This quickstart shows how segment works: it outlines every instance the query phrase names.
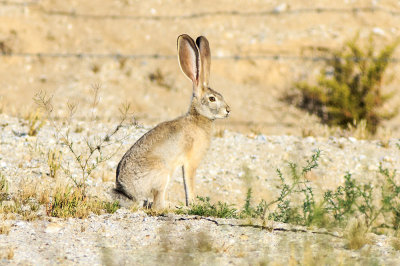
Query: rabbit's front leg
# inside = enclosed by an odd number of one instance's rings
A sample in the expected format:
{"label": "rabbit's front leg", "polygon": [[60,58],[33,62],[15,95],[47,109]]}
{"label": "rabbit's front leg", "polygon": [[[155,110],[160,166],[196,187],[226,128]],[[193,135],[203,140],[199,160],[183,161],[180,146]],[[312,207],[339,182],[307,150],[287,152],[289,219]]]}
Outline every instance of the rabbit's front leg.
{"label": "rabbit's front leg", "polygon": [[184,180],[186,204],[187,206],[193,203],[195,195],[195,173],[197,168],[197,164],[195,168],[193,165],[186,164],[182,167],[182,171]]}

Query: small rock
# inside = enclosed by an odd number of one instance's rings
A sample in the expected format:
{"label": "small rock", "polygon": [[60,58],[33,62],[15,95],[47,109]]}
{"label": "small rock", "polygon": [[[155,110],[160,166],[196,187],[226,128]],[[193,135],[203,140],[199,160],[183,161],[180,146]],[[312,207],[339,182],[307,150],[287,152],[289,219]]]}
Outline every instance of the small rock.
{"label": "small rock", "polygon": [[350,142],[354,143],[358,140],[357,139],[353,137],[349,137],[348,139]]}
{"label": "small rock", "polygon": [[266,137],[262,134],[259,135],[255,138],[260,141],[265,142],[266,141]]}
{"label": "small rock", "polygon": [[127,209],[125,208],[121,208],[119,209],[115,212],[115,213],[119,215],[127,214],[131,212]]}
{"label": "small rock", "polygon": [[60,231],[63,227],[63,226],[57,223],[51,223],[48,225],[47,226],[45,230],[46,233],[56,233]]}
{"label": "small rock", "polygon": [[377,35],[384,36],[385,36],[385,31],[382,29],[378,27],[374,27],[372,30],[373,33]]}
{"label": "small rock", "polygon": [[23,205],[21,208],[21,209],[23,212],[27,212],[31,211],[31,207],[28,205]]}
{"label": "small rock", "polygon": [[281,13],[288,10],[288,5],[287,3],[283,3],[279,5],[274,8],[273,11],[275,13]]}
{"label": "small rock", "polygon": [[316,141],[314,137],[310,136],[309,136],[304,139],[306,143],[315,143],[315,141]]}

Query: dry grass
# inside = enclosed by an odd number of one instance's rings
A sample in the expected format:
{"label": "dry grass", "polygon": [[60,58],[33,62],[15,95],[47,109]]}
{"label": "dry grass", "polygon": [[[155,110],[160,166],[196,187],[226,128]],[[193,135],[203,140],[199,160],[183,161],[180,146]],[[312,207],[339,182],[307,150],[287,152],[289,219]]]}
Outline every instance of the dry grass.
{"label": "dry grass", "polygon": [[94,198],[84,195],[80,189],[73,188],[73,187],[66,186],[64,187],[57,187],[54,191],[51,197],[52,201],[47,204],[47,215],[55,217],[65,218],[72,217],[79,218],[83,218],[87,217],[90,213],[99,214],[106,213],[112,213],[116,211],[119,207],[119,202],[105,202],[98,199]]}
{"label": "dry grass", "polygon": [[50,177],[55,178],[56,178],[59,170],[61,169],[62,155],[61,151],[60,151],[56,149],[52,149],[54,150],[49,150],[48,153],[47,163],[49,168],[49,173]]}
{"label": "dry grass", "polygon": [[344,237],[347,241],[347,248],[354,250],[357,250],[361,248],[365,245],[367,244],[371,244],[372,242],[367,233],[368,230],[364,222],[358,219],[353,219],[355,220],[350,221],[347,227],[345,232]]}
{"label": "dry grass", "polygon": [[44,118],[43,120],[43,115],[39,110],[39,109],[34,110],[36,111],[30,111],[25,118],[27,120],[28,124],[28,135],[31,136],[36,136],[40,129],[44,126],[45,122]]}
{"label": "dry grass", "polygon": [[394,236],[391,240],[391,242],[390,243],[393,248],[398,251],[400,250],[400,231],[397,231]]}
{"label": "dry grass", "polygon": [[12,247],[7,247],[9,248],[5,248],[1,251],[0,256],[1,259],[12,260],[14,257],[14,248]]}
{"label": "dry grass", "polygon": [[8,235],[10,231],[11,226],[7,224],[6,225],[3,221],[2,225],[0,225],[0,234],[3,234]]}

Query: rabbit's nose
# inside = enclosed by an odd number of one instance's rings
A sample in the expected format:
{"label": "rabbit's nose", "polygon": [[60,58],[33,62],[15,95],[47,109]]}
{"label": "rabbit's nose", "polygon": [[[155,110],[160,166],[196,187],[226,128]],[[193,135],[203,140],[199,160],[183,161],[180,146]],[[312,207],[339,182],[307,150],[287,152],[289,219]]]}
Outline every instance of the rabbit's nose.
{"label": "rabbit's nose", "polygon": [[229,114],[231,110],[229,106],[226,107],[226,112]]}

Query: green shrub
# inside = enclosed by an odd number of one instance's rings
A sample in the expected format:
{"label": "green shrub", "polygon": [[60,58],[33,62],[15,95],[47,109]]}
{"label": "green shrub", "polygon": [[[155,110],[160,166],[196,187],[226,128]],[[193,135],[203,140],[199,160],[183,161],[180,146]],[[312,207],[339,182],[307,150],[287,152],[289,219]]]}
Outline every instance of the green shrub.
{"label": "green shrub", "polygon": [[[368,44],[364,47],[358,44],[358,35],[355,38],[345,43],[342,49],[335,51],[329,51],[331,59],[326,62],[326,66],[321,72],[316,85],[311,85],[305,82],[300,82],[295,85],[297,89],[301,92],[301,100],[300,107],[318,115],[324,123],[331,125],[336,125],[346,128],[350,124],[356,123],[357,124],[363,120],[367,121],[367,128],[371,133],[375,133],[381,121],[385,119],[389,119],[393,117],[397,114],[397,109],[391,112],[385,113],[379,111],[379,108],[393,95],[389,94],[383,94],[382,90],[384,74],[399,42],[397,41],[386,46],[378,52],[375,51],[373,39],[371,37]],[[333,71],[332,75],[325,74]]]}

